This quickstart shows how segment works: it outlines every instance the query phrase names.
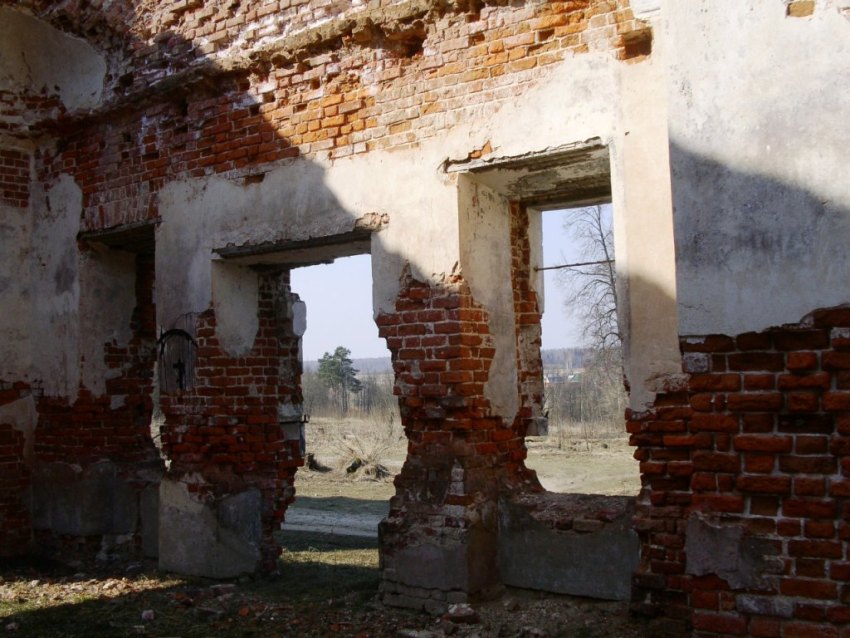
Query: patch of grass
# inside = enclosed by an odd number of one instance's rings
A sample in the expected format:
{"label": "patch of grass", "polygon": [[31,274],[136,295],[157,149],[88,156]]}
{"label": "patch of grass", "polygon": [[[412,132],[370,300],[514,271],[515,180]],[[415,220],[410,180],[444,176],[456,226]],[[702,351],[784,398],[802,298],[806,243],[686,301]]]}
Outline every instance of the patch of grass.
{"label": "patch of grass", "polygon": [[263,587],[264,591],[272,595],[275,589],[286,593],[288,598],[296,600],[326,600],[336,597],[350,597],[354,593],[358,599],[370,599],[377,593],[379,581],[377,538],[283,531],[277,534],[276,538],[283,548],[280,564],[280,575]]}

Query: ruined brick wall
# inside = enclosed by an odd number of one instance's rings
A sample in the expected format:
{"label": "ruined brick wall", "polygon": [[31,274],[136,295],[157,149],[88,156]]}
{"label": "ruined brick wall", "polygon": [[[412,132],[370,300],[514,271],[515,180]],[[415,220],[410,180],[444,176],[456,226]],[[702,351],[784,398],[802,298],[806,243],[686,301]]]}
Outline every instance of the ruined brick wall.
{"label": "ruined brick wall", "polygon": [[[268,2],[215,5],[191,2],[114,2],[103,10],[89,10],[81,3],[33,2],[20,4],[65,30],[81,35],[110,54],[105,105],[91,113],[55,113],[30,128],[51,138],[37,150],[36,178],[48,188],[61,175],[69,174],[82,191],[82,230],[90,231],[159,219],[158,196],[168,182],[217,176],[241,185],[258,183],[265,172],[297,156],[328,161],[385,150],[407,150],[515,101],[545,78],[559,61],[597,49],[623,60],[633,54],[625,37],[639,26],[625,0],[599,0],[464,3],[420,2],[360,3]],[[408,541],[395,524],[433,534],[436,520],[456,534],[459,548],[471,548],[467,560],[478,565],[472,582],[448,583],[433,594],[445,601],[447,591],[477,591],[494,584],[495,523],[492,505],[500,483],[528,478],[523,470],[525,422],[540,405],[539,314],[527,271],[529,249],[523,210],[514,210],[517,335],[521,409],[510,423],[492,415],[485,389],[494,353],[487,336],[488,318],[459,276],[432,285],[409,280],[393,312],[381,317],[381,331],[393,353],[405,427],[410,439],[409,459],[397,481],[398,495],[383,531],[384,575],[392,594],[410,593],[392,573],[401,559],[394,551]],[[274,285],[265,276],[261,287],[260,332],[251,355],[228,358],[215,338],[216,317],[210,308],[199,316],[196,384],[189,392],[163,395],[163,448],[175,477],[199,473],[204,481],[194,485],[201,497],[214,499],[253,486],[263,492],[263,528],[267,566],[275,552],[270,536],[292,495],[292,477],[301,460],[294,441],[284,439],[276,419],[280,401],[299,403],[296,349],[273,312]],[[146,447],[125,447],[126,437],[141,436],[141,414],[149,409],[150,383],[140,383],[137,402],[115,409],[111,399],[129,394],[122,385],[134,378],[129,371],[109,384],[105,397],[95,398],[84,388],[73,406],[58,398],[40,402],[38,459],[92,462],[100,455],[128,455]],[[138,354],[105,351],[106,360],[122,369]],[[76,434],[93,446],[76,445],[68,436]],[[423,484],[432,500],[420,501]]]}
{"label": "ruined brick wall", "polygon": [[189,488],[200,501],[213,502],[252,488],[258,489],[262,496],[263,568],[272,571],[280,550],[272,536],[283,520],[285,509],[294,497],[294,474],[304,462],[299,438],[292,438],[281,424],[280,407],[284,405],[301,408],[299,338],[293,334],[288,272],[263,274],[260,278],[258,309],[259,327],[250,352],[243,356],[229,356],[216,338],[216,316],[211,309],[198,317],[196,330],[197,350],[194,379],[189,390],[163,390],[161,402],[165,420],[161,430],[163,451],[171,461],[169,476],[178,479],[193,474]]}
{"label": "ruined brick wall", "polygon": [[[163,470],[163,463],[152,434],[153,402],[153,379],[156,356],[156,331],[154,295],[154,261],[152,253],[135,255],[135,283],[136,303],[130,322],[132,337],[125,346],[114,341],[103,344],[103,356],[106,368],[103,393],[95,393],[81,383],[75,398],[45,396],[39,391],[36,402],[38,418],[34,434],[34,448],[32,457],[34,526],[36,530],[40,549],[59,547],[86,551],[104,549],[99,537],[115,533],[111,519],[117,511],[136,511],[145,490],[153,490]],[[105,496],[97,513],[88,507],[84,492],[97,489],[116,490],[109,475],[129,490],[114,502]],[[119,524],[117,530],[134,538],[123,550],[135,555],[143,548],[138,514]],[[74,523],[67,523],[76,517],[91,518]]]}
{"label": "ruined brick wall", "polygon": [[628,427],[641,469],[643,487],[636,523],[643,542],[642,564],[633,591],[634,608],[668,617],[680,628],[692,625],[696,635],[837,636],[848,621],[850,565],[848,561],[850,441],[850,311],[841,308],[816,312],[799,325],[734,336],[683,337],[681,343],[687,382],[658,397],[651,412],[630,415]]}
{"label": "ruined brick wall", "polygon": [[134,464],[160,460],[152,440],[150,427],[153,409],[152,395],[154,365],[156,358],[156,328],[153,289],[154,278],[153,255],[137,255],[136,260],[136,304],[131,321],[132,339],[125,347],[112,342],[103,344],[103,354],[108,370],[104,394],[97,396],[82,385],[74,402],[61,397],[40,397],[38,403],[39,420],[35,440],[35,459],[41,463],[59,461],[84,465],[106,458],[122,463]]}
{"label": "ruined brick wall", "polygon": [[[381,523],[381,554],[384,595],[392,603],[436,609],[492,586],[498,581],[495,571],[495,513],[487,504],[493,502],[508,467],[521,463],[525,453],[522,441],[513,429],[500,418],[492,416],[485,389],[495,351],[490,342],[486,312],[476,305],[462,276],[454,275],[438,285],[429,285],[408,276],[396,302],[395,312],[380,314],[376,323],[391,352],[402,421],[409,442],[407,460],[395,480],[396,490],[388,517]],[[431,580],[432,591],[412,585],[408,571],[428,553],[433,552],[435,571],[443,573]],[[416,554],[417,545],[426,545],[425,554]]]}
{"label": "ruined brick wall", "polygon": [[[70,172],[84,191],[84,225],[90,229],[157,217],[156,194],[167,180],[218,174],[239,180],[271,163],[288,158],[324,153],[335,159],[379,149],[402,149],[441,134],[485,105],[489,109],[515,99],[554,63],[597,46],[624,56],[623,36],[639,27],[625,2],[583,1],[563,3],[533,2],[521,7],[483,6],[478,12],[450,11],[433,13],[409,7],[391,22],[398,31],[389,34],[347,19],[329,23],[310,45],[302,41],[298,55],[288,50],[258,54],[254,62],[225,62],[225,58],[209,57],[204,82],[195,77],[167,84],[168,95],[139,95],[129,103],[81,121],[70,120],[57,131],[61,139],[58,149],[44,149],[40,157],[40,179],[48,182],[60,172]],[[240,46],[258,45],[263,29],[253,30],[237,17],[230,27],[225,19],[211,22],[222,31],[240,31]],[[209,37],[187,27],[185,44],[194,52],[206,49]],[[182,13],[186,18],[209,11],[199,6]],[[181,56],[166,56],[175,65]],[[181,40],[179,31],[168,37]]]}
{"label": "ruined brick wall", "polygon": [[[251,48],[261,52],[258,58],[271,58],[273,65],[292,64],[298,77],[316,81],[347,71],[341,60],[340,48],[370,47],[393,79],[406,65],[393,58],[421,56],[419,71],[436,72],[439,66],[458,62],[468,48],[477,61],[474,66],[458,65],[439,74],[460,79],[459,73],[473,71],[475,81],[562,60],[566,50],[584,52],[597,41],[608,41],[622,59],[634,53],[633,33],[640,30],[625,0],[574,0],[556,3],[537,0],[508,8],[501,2],[482,2],[415,0],[317,2],[313,1],[271,0],[214,4],[179,0],[116,1],[105,7],[90,8],[80,3],[56,3],[45,0],[16,0],[13,4],[62,29],[87,39],[112,58],[106,84],[114,99],[142,94],[152,82],[182,74],[188,77],[211,62],[222,67],[232,66],[234,60],[244,60]],[[277,44],[288,37],[290,42],[282,47]],[[432,47],[432,38],[444,41]]]}

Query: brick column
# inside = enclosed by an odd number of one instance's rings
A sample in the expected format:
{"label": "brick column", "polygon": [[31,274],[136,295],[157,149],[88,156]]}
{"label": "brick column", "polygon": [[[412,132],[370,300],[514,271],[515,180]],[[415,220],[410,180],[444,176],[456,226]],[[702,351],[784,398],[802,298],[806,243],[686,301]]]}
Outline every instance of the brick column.
{"label": "brick column", "polygon": [[283,519],[287,505],[295,498],[293,485],[296,469],[303,464],[300,440],[291,423],[283,423],[301,406],[299,337],[293,334],[291,307],[295,296],[290,294],[288,272],[260,274],[258,313],[259,327],[251,351],[240,357],[227,356],[217,339],[215,313],[210,309],[198,317],[196,334],[197,350],[195,377],[189,389],[162,395],[162,407],[166,422],[162,429],[163,450],[171,464],[161,492],[160,565],[185,573],[222,577],[258,570],[274,571],[280,550],[273,537]]}
{"label": "brick column", "polygon": [[450,603],[486,594],[499,583],[497,564],[497,497],[507,464],[523,459],[522,439],[501,418],[492,416],[484,391],[494,353],[490,343],[487,313],[475,304],[463,277],[453,276],[432,286],[408,277],[397,300],[395,312],[378,316],[379,331],[391,350],[402,419],[409,442],[407,459],[395,482],[396,490],[388,517],[379,525],[383,598],[389,603],[438,611]]}

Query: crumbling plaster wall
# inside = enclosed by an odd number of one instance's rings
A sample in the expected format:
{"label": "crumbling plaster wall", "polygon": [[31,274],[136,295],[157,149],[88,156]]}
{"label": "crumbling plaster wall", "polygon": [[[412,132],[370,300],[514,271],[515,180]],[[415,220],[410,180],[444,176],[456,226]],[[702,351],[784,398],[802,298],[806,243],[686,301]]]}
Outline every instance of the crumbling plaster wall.
{"label": "crumbling plaster wall", "polygon": [[[0,6],[0,130],[0,203],[2,207],[2,304],[5,310],[0,319],[0,381],[3,385],[0,422],[21,434],[17,456],[4,458],[2,485],[4,508],[0,521],[5,553],[29,548],[34,528],[52,534],[111,535],[110,545],[121,535],[138,533],[139,505],[146,497],[138,486],[157,479],[156,454],[135,436],[135,419],[144,418],[144,400],[134,396],[146,379],[121,380],[132,364],[124,360],[133,336],[131,323],[136,305],[136,256],[94,245],[83,249],[77,242],[84,193],[71,175],[60,175],[46,183],[34,179],[40,142],[29,138],[34,126],[46,119],[94,108],[101,104],[106,68],[105,57],[86,42],[19,12]],[[71,423],[85,422],[87,430],[72,432]],[[150,523],[150,508],[140,516]],[[136,462],[131,470],[120,462]]]}
{"label": "crumbling plaster wall", "polygon": [[[424,280],[462,270],[480,301],[496,316],[505,312],[504,299],[490,292],[501,289],[506,296],[510,279],[496,276],[511,262],[504,227],[491,230],[496,245],[486,252],[494,267],[477,267],[471,259],[479,257],[489,232],[475,221],[482,214],[458,213],[458,175],[445,175],[440,168],[446,160],[461,159],[489,142],[496,157],[541,152],[563,143],[599,138],[611,148],[620,273],[626,282],[635,277],[674,297],[669,204],[664,208],[666,154],[663,101],[643,107],[641,120],[630,114],[635,132],[616,105],[645,91],[647,82],[660,83],[657,62],[623,65],[606,52],[572,57],[541,75],[534,88],[512,104],[479,106],[437,140],[425,140],[410,150],[379,151],[333,160],[320,154],[312,160],[296,159],[266,173],[261,182],[242,186],[222,177],[176,180],[161,190],[157,206],[163,221],[158,230],[157,272],[164,273],[158,286],[159,324],[167,326],[185,312],[198,312],[210,305],[212,249],[287,240],[296,241],[351,232],[357,219],[371,213],[389,216],[390,224],[372,239],[375,315],[393,309],[403,265],[409,264],[414,277]],[[678,370],[676,338],[669,321],[670,303],[655,303],[660,295],[629,294],[624,295],[635,308],[625,311],[638,332],[631,338],[631,376],[637,404],[651,400],[652,376]],[[631,189],[651,190],[647,184],[661,183],[650,202],[631,194]],[[497,347],[504,358],[504,379],[512,378],[513,355]],[[641,169],[628,168],[629,153],[640,156]],[[654,231],[634,234],[627,224]],[[464,210],[468,204],[463,194],[459,204]],[[504,334],[514,336],[508,321]],[[507,400],[503,392],[495,392],[501,402]],[[510,409],[501,416],[511,420]]]}
{"label": "crumbling plaster wall", "polygon": [[850,107],[848,92],[835,89],[850,82],[850,70],[844,62],[850,53],[850,26],[844,1],[822,0],[809,17],[786,17],[786,3],[747,1],[729,13],[721,3],[672,1],[664,6],[670,41],[669,91],[678,274],[680,334],[734,334],[798,321],[813,309],[847,302],[846,285],[850,261],[843,259],[845,239],[850,228],[850,184],[834,172],[850,160],[850,134],[844,118]]}
{"label": "crumbling plaster wall", "polygon": [[70,36],[34,17],[0,5],[0,102],[4,107],[0,122],[15,126],[27,126],[47,117],[55,117],[63,112],[96,107],[102,100],[107,67],[105,57],[83,39]]}
{"label": "crumbling plaster wall", "polygon": [[[217,53],[202,64],[209,77],[197,94],[175,90],[180,79],[197,80],[189,73],[146,92],[144,84],[172,68],[147,64],[159,55],[158,46],[145,47],[123,98],[113,83],[117,108],[82,119],[80,130],[63,129],[63,141],[40,148],[36,214],[55,225],[46,241],[73,241],[78,228],[89,231],[156,219],[156,324],[167,328],[188,312],[197,314],[203,352],[204,392],[165,399],[172,411],[173,452],[184,470],[236,466],[216,428],[275,425],[274,405],[246,408],[247,401],[213,386],[225,382],[215,360],[240,369],[252,357],[298,356],[289,345],[269,347],[278,320],[268,301],[284,289],[257,295],[257,275],[244,261],[228,263],[217,251],[344,237],[365,217],[389,220],[372,238],[374,309],[379,322],[389,316],[415,331],[435,330],[429,317],[439,317],[447,336],[469,346],[439,354],[445,374],[421,387],[447,403],[417,412],[418,373],[399,381],[408,423],[423,451],[404,476],[394,510],[401,531],[413,526],[429,548],[467,589],[485,589],[496,579],[494,491],[509,472],[519,472],[524,452],[521,433],[512,430],[519,409],[516,327],[507,309],[513,298],[507,200],[493,192],[486,207],[469,195],[475,184],[442,168],[478,153],[493,158],[518,157],[596,138],[609,149],[618,229],[637,216],[656,231],[632,238],[618,230],[627,323],[635,336],[630,343],[631,379],[640,406],[654,390],[643,378],[672,371],[668,355],[675,335],[663,333],[669,306],[655,304],[657,297],[627,294],[639,279],[651,282],[646,288],[671,291],[672,260],[669,201],[665,201],[667,150],[663,111],[646,105],[638,116],[620,104],[638,105],[648,86],[659,86],[658,55],[623,62],[622,35],[638,27],[625,3],[590,2],[567,5],[532,2],[522,6],[494,4],[465,16],[463,7],[430,13],[430,3],[398,3],[398,9],[435,22],[397,30],[391,15],[385,34],[331,20],[314,28],[315,42],[296,33],[285,47],[271,37],[254,41],[269,49],[254,61],[233,53],[248,40],[192,41],[189,26],[198,7],[191,7],[163,47],[176,68],[201,53]],[[59,251],[48,264],[69,298],[50,292],[37,311],[43,322],[94,306],[86,301],[85,269]],[[78,377],[96,379],[97,363],[87,359],[96,349],[75,334],[81,319],[68,316],[69,333],[62,345],[67,370],[50,375],[58,391],[73,397]],[[282,516],[297,458],[291,442],[272,437],[286,471],[266,481],[266,491],[281,480],[282,494],[269,499],[263,525]],[[297,369],[291,374],[239,373],[238,392],[266,388],[265,400],[279,395],[297,401]],[[434,513],[459,528],[444,548],[427,538]],[[420,488],[409,483],[428,473],[430,462],[440,464],[431,502],[416,503]],[[218,452],[201,451],[179,436],[197,426]],[[661,183],[656,199],[645,205],[631,194],[644,183]],[[129,38],[146,39],[139,25],[149,17],[142,13],[128,26]],[[434,353],[411,345],[405,356],[428,358]],[[626,168],[635,156],[648,168],[633,172]],[[401,308],[405,303],[422,309],[411,320]],[[475,373],[459,374],[455,366],[475,365]],[[206,493],[200,483],[178,493]],[[265,329],[258,322],[257,305],[264,307]],[[295,64],[291,47],[305,49]],[[123,339],[121,329],[104,337]],[[461,554],[465,563],[449,564]]]}

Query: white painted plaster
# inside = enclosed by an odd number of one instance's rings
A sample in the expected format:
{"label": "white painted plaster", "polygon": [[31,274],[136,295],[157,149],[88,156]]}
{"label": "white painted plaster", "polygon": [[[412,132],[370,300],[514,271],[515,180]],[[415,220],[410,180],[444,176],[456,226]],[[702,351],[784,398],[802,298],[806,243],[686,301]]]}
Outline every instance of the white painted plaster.
{"label": "white painted plaster", "polygon": [[638,411],[652,405],[656,392],[661,391],[681,371],[676,312],[676,270],[667,129],[667,110],[663,59],[665,44],[663,34],[656,31],[653,55],[639,63],[620,65],[619,115],[615,142],[611,147],[612,192],[619,320],[624,340],[624,370],[630,385],[630,406]]}
{"label": "white painted plaster", "polygon": [[251,351],[259,326],[259,321],[257,313],[259,294],[257,273],[249,268],[220,262],[213,262],[212,276],[213,304],[216,314],[216,335],[224,351],[232,357],[244,356]]}
{"label": "white painted plaster", "polygon": [[293,334],[297,337],[301,337],[305,334],[307,326],[307,311],[306,304],[302,301],[293,301],[291,308],[292,310],[292,316]]}
{"label": "white painted plaster", "polygon": [[389,226],[373,237],[372,247],[373,267],[373,298],[375,302],[375,312],[393,312],[399,289],[399,278],[406,263],[410,266],[412,277],[428,282],[453,271],[458,258],[457,194],[454,180],[444,175],[441,170],[446,148],[430,143],[413,152],[371,153],[366,157],[335,161],[327,170],[324,183],[333,193],[343,207],[356,217],[370,212],[390,215]]}
{"label": "white painted plaster", "polygon": [[785,3],[743,0],[732,3],[703,0],[669,0],[665,8],[670,36],[670,130],[678,262],[679,327],[682,334],[739,333],[796,321],[815,308],[850,302],[846,284],[850,275],[846,246],[850,232],[850,182],[835,171],[850,164],[850,130],[846,121],[850,106],[850,64],[850,23],[831,2],[818,2],[814,14],[806,18],[787,18]]}
{"label": "white painted plaster", "polygon": [[37,94],[58,95],[68,110],[85,109],[97,106],[101,100],[107,67],[104,57],[98,53],[84,40],[70,36],[33,17],[8,8],[0,7],[0,85],[12,90],[23,90]]}
{"label": "white painted plaster", "polygon": [[0,313],[0,380],[9,381],[24,379],[28,377],[32,363],[31,347],[32,331],[32,307],[31,254],[32,215],[28,209],[0,205],[0,297],[3,309]]}
{"label": "white painted plaster", "polygon": [[517,392],[517,343],[512,281],[512,257],[510,241],[511,220],[508,201],[494,191],[462,175],[458,185],[458,204],[460,215],[460,261],[463,274],[469,284],[474,300],[483,305],[488,315],[490,333],[495,351],[485,392],[494,413],[511,423],[519,407],[519,398]]}
{"label": "white painted plaster", "polygon": [[33,189],[31,204],[34,219],[32,249],[32,379],[43,381],[44,395],[49,396],[64,396],[73,401],[76,397],[80,379],[80,332],[79,309],[80,293],[77,239],[82,203],[82,192],[70,176],[62,175],[47,190],[37,184]]}
{"label": "white painted plaster", "polygon": [[630,0],[630,6],[636,18],[640,20],[647,20],[657,16],[661,10],[661,0]]}
{"label": "white painted plaster", "polygon": [[[157,274],[157,315],[159,324],[168,327],[179,317],[190,312],[200,312],[210,307],[212,296],[211,267],[214,249],[275,241],[294,241],[349,232],[353,229],[354,216],[342,209],[332,193],[323,185],[323,172],[314,162],[298,159],[267,174],[263,182],[246,186],[219,177],[173,182],[160,191],[158,207],[163,220],[157,230],[156,270]],[[256,314],[254,309],[244,309],[244,315]]]}
{"label": "white painted plaster", "polygon": [[123,348],[132,339],[131,318],[136,305],[135,284],[135,255],[92,244],[90,250],[80,253],[79,264],[80,291],[79,306],[81,368],[82,382],[95,396],[102,396],[106,390],[106,379],[117,372],[108,368],[104,360],[105,344],[109,343]]}

